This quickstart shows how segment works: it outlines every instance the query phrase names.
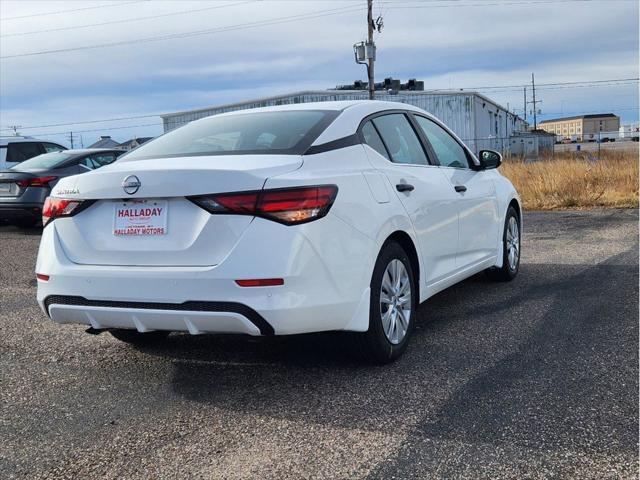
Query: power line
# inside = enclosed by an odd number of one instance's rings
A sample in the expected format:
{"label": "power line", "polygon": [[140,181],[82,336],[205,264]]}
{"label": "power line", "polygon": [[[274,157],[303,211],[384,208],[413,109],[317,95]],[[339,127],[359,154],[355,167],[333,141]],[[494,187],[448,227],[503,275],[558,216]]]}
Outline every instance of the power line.
{"label": "power line", "polygon": [[[152,114],[140,115],[124,117],[105,119],[92,120],[76,122],[62,123],[45,125],[29,126],[25,127],[26,129],[43,128],[58,127],[85,124],[99,123],[115,121],[119,121],[137,119],[156,117],[162,115],[159,113]],[[9,130],[6,128],[2,128],[1,130]]]}
{"label": "power line", "polygon": [[[573,3],[597,3],[595,2],[609,3],[613,1],[624,2],[635,2],[635,0],[520,0],[522,1],[514,0],[503,1],[495,0],[489,0],[485,1],[479,0],[413,0],[404,1],[389,0],[380,2],[389,5],[389,8],[398,8],[402,9],[417,8],[442,8],[467,7],[502,6],[525,5]],[[475,3],[457,3],[465,1],[475,1]],[[436,6],[435,2],[442,3]]]}
{"label": "power line", "polygon": [[288,16],[259,21],[201,30],[129,40],[93,45],[51,50],[38,51],[12,55],[1,56],[0,60],[4,59],[42,55],[85,50],[135,44],[148,43],[157,41],[186,38],[230,31],[247,29],[311,19],[329,16],[338,14],[355,12],[361,10],[360,6],[350,6],[327,10],[323,10]]}
{"label": "power line", "polygon": [[122,6],[139,3],[145,3],[150,0],[134,0],[136,1],[131,1],[114,4],[100,5],[80,8],[74,9],[62,10],[50,12],[44,12],[40,13],[17,16],[0,18],[0,21],[5,21],[14,20],[37,17],[41,16],[56,15],[60,14],[104,8],[111,7]]}
{"label": "power line", "polygon": [[[113,130],[125,129],[130,128],[139,128],[143,127],[156,126],[161,127],[164,125],[156,122],[154,123],[134,125],[119,126],[106,128],[97,129],[79,130],[75,130],[74,133],[101,132]],[[62,132],[36,133],[29,135],[36,137],[42,137],[60,135],[68,135],[69,133],[67,130]]]}
{"label": "power line", "polygon": [[258,0],[248,0],[229,4],[210,6],[202,8],[168,13],[143,17],[129,18],[104,22],[65,27],[55,28],[43,30],[38,30],[0,35],[0,38],[9,37],[23,36],[35,34],[47,33],[80,29],[94,27],[124,23],[134,22],[188,14],[236,6],[249,3],[252,3]]}

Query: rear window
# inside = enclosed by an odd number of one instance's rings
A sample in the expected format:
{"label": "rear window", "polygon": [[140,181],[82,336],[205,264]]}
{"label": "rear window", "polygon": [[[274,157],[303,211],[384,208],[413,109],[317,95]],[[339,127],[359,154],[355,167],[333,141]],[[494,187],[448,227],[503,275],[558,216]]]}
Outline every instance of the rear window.
{"label": "rear window", "polygon": [[148,142],[122,157],[121,161],[166,157],[210,155],[249,154],[303,154],[325,128],[339,115],[338,111],[301,110],[301,111],[256,112],[225,116],[215,116],[188,124]]}
{"label": "rear window", "polygon": [[54,152],[50,153],[42,154],[24,161],[19,164],[12,167],[12,169],[21,171],[26,170],[33,170],[50,169],[55,168],[70,159],[70,155],[62,152]]}

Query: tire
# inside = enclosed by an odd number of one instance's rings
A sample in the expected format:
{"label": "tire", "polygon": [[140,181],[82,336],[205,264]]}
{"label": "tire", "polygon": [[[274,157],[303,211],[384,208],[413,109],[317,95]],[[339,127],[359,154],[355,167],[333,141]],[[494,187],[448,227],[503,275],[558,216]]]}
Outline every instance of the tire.
{"label": "tire", "polygon": [[113,329],[108,331],[112,336],[121,341],[127,343],[138,346],[151,346],[163,342],[168,336],[171,333],[167,331],[153,331],[141,333],[136,330],[124,329]]}
{"label": "tire", "polygon": [[[509,206],[505,219],[503,234],[503,261],[502,267],[498,268],[497,267],[491,268],[485,271],[487,275],[491,280],[504,282],[513,280],[517,275],[519,270],[521,251],[521,238],[519,217],[513,206]],[[515,262],[509,259],[512,252],[515,256]],[[515,241],[513,240],[514,232],[516,237]]]}
{"label": "tire", "polygon": [[[417,292],[414,275],[410,259],[405,251],[398,243],[392,241],[385,244],[379,255],[375,265],[371,281],[370,310],[369,328],[367,332],[355,334],[357,352],[361,358],[369,362],[383,364],[393,362],[402,355],[408,344],[414,326],[417,301]],[[389,296],[383,293],[390,290],[390,281],[395,280],[392,276],[393,271],[397,272],[396,277],[400,277],[399,290],[389,292]],[[390,301],[380,301],[383,294]]]}

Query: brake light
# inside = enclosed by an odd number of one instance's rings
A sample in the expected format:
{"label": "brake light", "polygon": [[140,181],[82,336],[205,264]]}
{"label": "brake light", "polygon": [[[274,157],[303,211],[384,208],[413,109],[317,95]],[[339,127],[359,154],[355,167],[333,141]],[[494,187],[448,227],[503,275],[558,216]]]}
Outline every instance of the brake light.
{"label": "brake light", "polygon": [[273,189],[245,192],[227,193],[193,197],[189,199],[211,213],[218,214],[229,214],[258,216],[289,225],[304,223],[324,217],[332,206],[338,191],[338,187],[334,185],[315,186]]}
{"label": "brake light", "polygon": [[46,176],[42,177],[39,177],[21,180],[16,183],[22,188],[31,187],[48,187],[50,182],[59,178],[55,176]]}
{"label": "brake light", "polygon": [[73,214],[77,213],[79,207],[83,202],[79,200],[73,200],[49,197],[47,197],[44,204],[42,212],[42,220],[43,226],[46,226],[48,223],[56,218],[72,216]]}

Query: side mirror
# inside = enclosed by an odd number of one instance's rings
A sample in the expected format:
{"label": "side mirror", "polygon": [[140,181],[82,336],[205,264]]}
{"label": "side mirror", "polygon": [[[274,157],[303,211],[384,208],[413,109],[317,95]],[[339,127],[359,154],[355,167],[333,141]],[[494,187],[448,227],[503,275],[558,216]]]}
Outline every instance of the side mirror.
{"label": "side mirror", "polygon": [[480,163],[483,170],[489,169],[493,169],[497,168],[501,165],[502,161],[502,155],[496,151],[490,150],[481,150],[479,156]]}

